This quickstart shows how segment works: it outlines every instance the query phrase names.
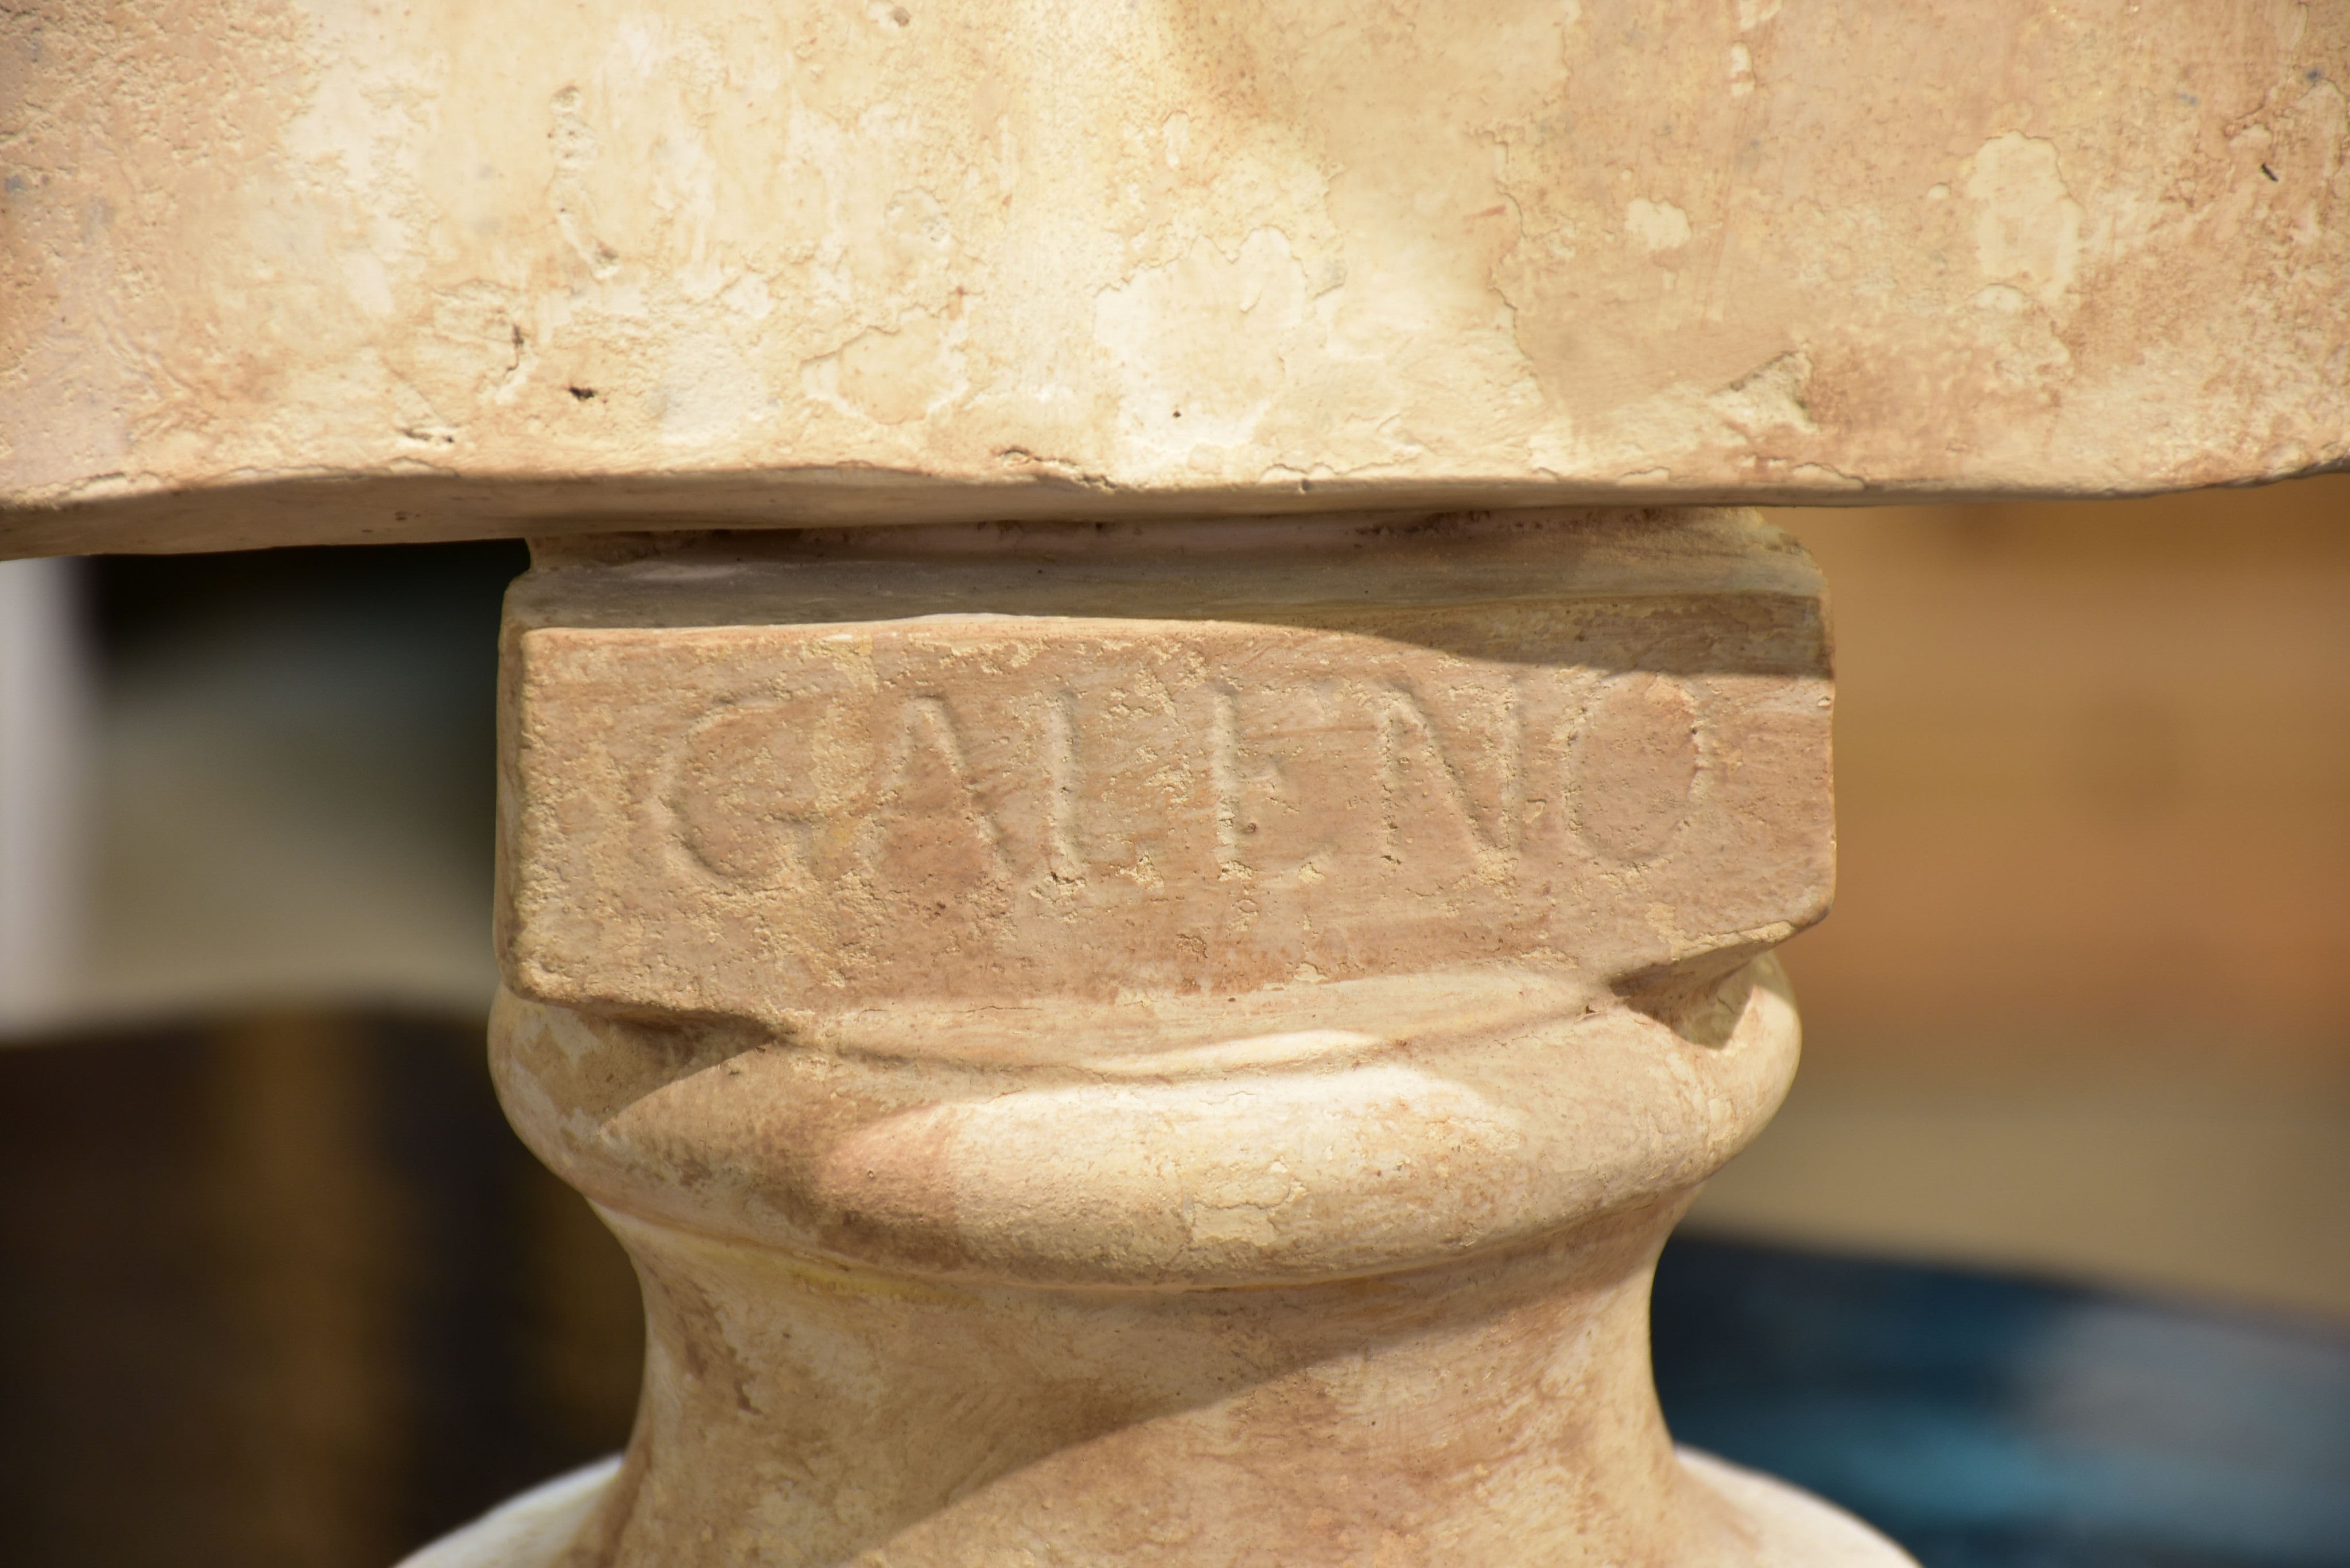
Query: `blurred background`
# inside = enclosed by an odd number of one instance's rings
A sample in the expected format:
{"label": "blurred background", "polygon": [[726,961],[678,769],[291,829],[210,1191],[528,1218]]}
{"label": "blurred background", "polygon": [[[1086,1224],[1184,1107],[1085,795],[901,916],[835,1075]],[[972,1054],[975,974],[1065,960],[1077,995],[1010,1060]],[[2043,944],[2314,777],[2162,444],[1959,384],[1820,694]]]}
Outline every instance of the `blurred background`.
{"label": "blurred background", "polygon": [[[481,1041],[488,994],[494,636],[500,592],[526,562],[518,543],[0,564],[0,1509],[12,1563],[383,1564],[511,1491],[624,1441],[639,1362],[637,1306],[625,1262],[589,1211],[513,1142],[489,1096]],[[1817,1388],[1836,1311],[1983,1324],[2085,1311],[2170,1326],[2081,1341],[2146,1369],[2215,1355],[2265,1401],[2232,1450],[2251,1470],[2350,1474],[2350,475],[2143,502],[1780,512],[1826,569],[1836,606],[1841,887],[1835,916],[1786,948],[1807,1024],[1804,1074],[1780,1118],[1704,1195],[1659,1288],[1659,1368],[1677,1428],[1735,1452],[1734,1385],[1767,1361]],[[2209,1565],[2350,1563],[2350,1513],[2226,1554],[2225,1542],[2038,1554],[1925,1511],[1904,1537],[1932,1568],[1997,1563]],[[1790,1428],[1753,1457],[1831,1491],[1853,1459],[1804,1459]],[[1898,1493],[1846,1477],[1846,1500],[1898,1525]],[[2107,1426],[2161,1424],[2178,1414],[2107,1399]],[[1726,1302],[1756,1337],[1721,1362]],[[1856,1387],[1892,1388],[1898,1375],[1842,1364]]]}

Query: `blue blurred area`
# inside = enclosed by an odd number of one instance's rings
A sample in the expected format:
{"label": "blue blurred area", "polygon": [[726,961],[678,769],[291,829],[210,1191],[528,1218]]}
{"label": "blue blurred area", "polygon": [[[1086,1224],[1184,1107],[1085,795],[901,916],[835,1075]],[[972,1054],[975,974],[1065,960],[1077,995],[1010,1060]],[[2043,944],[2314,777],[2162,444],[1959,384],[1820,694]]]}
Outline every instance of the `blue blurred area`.
{"label": "blue blurred area", "polygon": [[1669,1247],[1659,1272],[1654,1314],[1658,1385],[1678,1440],[1790,1480],[1848,1508],[1907,1546],[1927,1568],[2314,1568],[2350,1563],[2350,1334],[2284,1321],[2213,1313],[2041,1282],[1686,1239]]}

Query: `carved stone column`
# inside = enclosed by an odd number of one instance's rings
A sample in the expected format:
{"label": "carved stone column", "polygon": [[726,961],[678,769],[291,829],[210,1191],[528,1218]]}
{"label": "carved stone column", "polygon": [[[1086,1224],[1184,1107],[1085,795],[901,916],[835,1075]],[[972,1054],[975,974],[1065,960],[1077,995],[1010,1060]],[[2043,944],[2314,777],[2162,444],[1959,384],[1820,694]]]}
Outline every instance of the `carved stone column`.
{"label": "carved stone column", "polygon": [[1162,531],[993,527],[547,551],[510,597],[505,641],[504,997],[492,1038],[507,1108],[536,1151],[598,1203],[644,1280],[651,1346],[638,1435],[617,1474],[577,1491],[531,1560],[643,1568],[730,1564],[1742,1564],[1900,1560],[1824,1505],[1670,1448],[1647,1366],[1647,1290],[1659,1247],[1699,1184],[1768,1119],[1794,1069],[1797,1024],[1772,946],[1825,910],[1832,875],[1828,636],[1817,577],[1797,545],[1749,514],[1692,511],[1238,524]]}

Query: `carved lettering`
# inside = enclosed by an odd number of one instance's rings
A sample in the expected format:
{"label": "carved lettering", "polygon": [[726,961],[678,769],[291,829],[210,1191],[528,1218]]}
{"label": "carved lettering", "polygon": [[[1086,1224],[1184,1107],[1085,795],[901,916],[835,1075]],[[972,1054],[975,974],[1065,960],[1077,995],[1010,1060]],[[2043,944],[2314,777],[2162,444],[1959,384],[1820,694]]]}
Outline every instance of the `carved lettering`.
{"label": "carved lettering", "polygon": [[1685,683],[1667,674],[1639,672],[1608,680],[1586,707],[1572,745],[1566,795],[1579,834],[1596,850],[1618,863],[1639,864],[1666,852],[1688,819],[1703,774],[1698,704]]}
{"label": "carved lettering", "polygon": [[1250,869],[1243,857],[1242,838],[1246,826],[1243,820],[1244,807],[1240,770],[1240,742],[1237,697],[1230,689],[1220,686],[1211,691],[1213,718],[1211,729],[1210,769],[1215,804],[1215,827],[1220,874],[1233,877],[1248,876]]}
{"label": "carved lettering", "polygon": [[[1409,684],[1273,680],[1244,691],[1230,681],[1205,687],[1197,697],[1205,723],[1188,727],[1158,699],[1097,689],[1088,709],[1066,687],[1018,705],[1023,734],[995,736],[996,778],[972,758],[954,707],[936,693],[902,699],[874,713],[858,694],[727,702],[686,728],[670,756],[666,798],[678,843],[692,861],[722,879],[754,887],[797,885],[847,869],[821,846],[854,844],[856,863],[882,884],[1043,876],[1073,888],[1108,874],[1149,881],[1197,844],[1221,878],[1326,877],[1349,860],[1412,866],[1439,877],[1506,870],[1523,850],[1524,719],[1518,686],[1452,691],[1451,707],[1437,707]],[[1618,694],[1593,706],[1578,753],[1620,750],[1641,711]],[[1644,829],[1600,814],[1587,816],[1596,843],[1637,846]],[[1029,827],[1008,831],[1000,803],[1024,798]],[[1101,842],[1091,843],[1084,821],[1090,808],[1102,816]]]}
{"label": "carved lettering", "polygon": [[1492,721],[1500,733],[1484,737],[1492,782],[1482,805],[1441,723],[1412,691],[1396,686],[1378,692],[1379,754],[1382,791],[1379,855],[1400,866],[1408,852],[1485,867],[1516,854],[1518,840],[1522,719],[1514,687]]}
{"label": "carved lettering", "polygon": [[[1354,602],[1354,566],[1233,568],[1206,602],[1239,606],[1228,619],[1149,619],[1071,609],[911,610],[903,569],[886,562],[818,563],[774,578],[841,619],[740,625],[754,573],[687,617],[696,588],[663,582],[661,625],[611,626],[607,597],[584,597],[576,624],[526,631],[509,728],[510,971],[552,999],[592,981],[614,1005],[836,1009],[913,998],[1191,995],[1492,964],[1573,965],[1592,976],[1646,971],[1726,936],[1811,919],[1828,890],[1826,648],[1814,585],[1797,571],[1783,592],[1744,585],[1786,567],[1784,550],[1758,548],[1715,592],[1741,595],[1738,617],[1697,612],[1679,580],[1555,592],[1512,572],[1470,577],[1387,615]],[[989,589],[1009,604],[1034,591],[1025,569]],[[629,887],[626,902],[579,898],[588,885]],[[583,579],[554,573],[542,595],[579,593]]]}
{"label": "carved lettering", "polygon": [[1045,710],[1046,843],[1050,874],[1056,882],[1074,883],[1083,880],[1086,867],[1080,846],[1079,815],[1082,808],[1084,785],[1079,752],[1077,701],[1075,692],[1064,690],[1055,692]]}
{"label": "carved lettering", "polygon": [[946,701],[935,695],[913,698],[899,710],[886,779],[875,793],[867,841],[867,864],[879,881],[911,888],[982,882],[1006,875],[1002,830],[975,789],[967,753]]}
{"label": "carved lettering", "polygon": [[809,845],[823,815],[809,744],[810,714],[800,705],[770,700],[724,705],[689,726],[673,755],[666,800],[681,847],[703,869],[723,879],[754,886],[777,886],[806,872]]}

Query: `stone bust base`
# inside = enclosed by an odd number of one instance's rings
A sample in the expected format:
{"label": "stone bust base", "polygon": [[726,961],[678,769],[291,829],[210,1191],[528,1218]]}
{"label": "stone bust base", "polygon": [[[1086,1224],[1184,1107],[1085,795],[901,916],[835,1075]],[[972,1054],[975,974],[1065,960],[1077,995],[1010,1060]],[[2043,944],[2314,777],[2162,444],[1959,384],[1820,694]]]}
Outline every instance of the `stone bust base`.
{"label": "stone bust base", "polygon": [[[1692,1449],[1679,1449],[1680,1463],[1691,1477],[1716,1491],[1750,1530],[1754,1542],[1753,1568],[1916,1568],[1908,1554],[1847,1514],[1804,1491]],[[618,1456],[549,1481],[407,1559],[399,1568],[548,1568],[560,1563],[617,1476],[621,1462]]]}

